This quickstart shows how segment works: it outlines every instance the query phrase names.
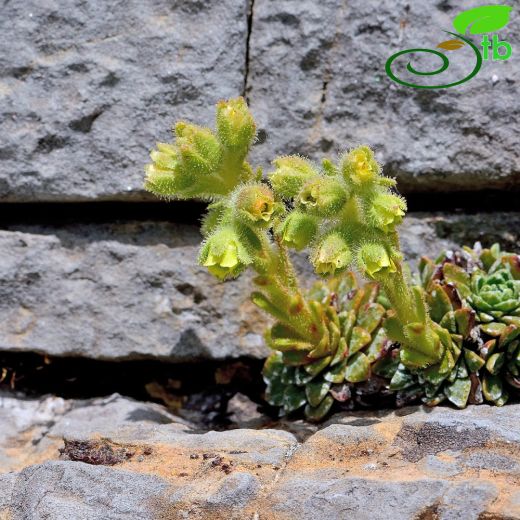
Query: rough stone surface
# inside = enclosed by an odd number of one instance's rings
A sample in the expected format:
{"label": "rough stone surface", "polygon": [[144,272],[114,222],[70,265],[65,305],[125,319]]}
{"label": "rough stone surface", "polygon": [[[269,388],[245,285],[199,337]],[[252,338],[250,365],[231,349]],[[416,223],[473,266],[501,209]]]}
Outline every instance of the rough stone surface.
{"label": "rough stone surface", "polygon": [[0,422],[2,426],[2,434],[0,438],[0,473],[17,470],[34,463],[52,458],[63,444],[63,439],[68,438],[81,442],[95,438],[116,435],[131,437],[138,434],[142,436],[154,431],[155,426],[160,424],[166,427],[171,434],[177,431],[188,431],[192,428],[186,421],[169,413],[164,407],[150,403],[141,403],[115,394],[109,397],[86,400],[67,400],[53,396],[45,396],[41,398],[25,398],[5,393],[0,395]]}
{"label": "rough stone surface", "polygon": [[[366,143],[374,147],[387,172],[398,177],[400,191],[430,191],[472,190],[490,187],[519,189],[520,162],[515,136],[520,129],[520,111],[517,103],[520,71],[514,60],[485,62],[479,74],[472,80],[455,88],[429,90],[408,88],[398,85],[386,77],[385,60],[398,51],[419,47],[435,49],[436,45],[451,37],[442,30],[452,30],[452,20],[462,9],[461,4],[451,0],[374,2],[362,0],[343,1],[257,0],[254,4],[247,92],[254,113],[260,122],[262,141],[255,149],[254,158],[267,165],[278,154],[300,153],[319,159],[325,154],[333,156],[359,143]],[[448,82],[465,77],[475,63],[473,51],[467,46],[449,54],[450,68],[443,75],[432,77],[432,84],[439,84],[439,77]],[[519,46],[520,17],[514,13],[508,26],[499,32],[500,38]],[[412,62],[420,70],[433,70],[439,67],[439,61],[416,58]],[[479,0],[464,1],[464,10],[482,4]],[[404,66],[409,61],[406,56],[401,58]]]}
{"label": "rough stone surface", "polygon": [[68,0],[49,2],[30,0],[3,4],[0,28],[4,43],[0,56],[0,131],[2,135],[0,179],[0,196],[4,201],[114,199],[142,197],[143,166],[156,140],[168,140],[172,122],[183,117],[207,123],[213,116],[213,106],[219,99],[238,95],[243,91],[247,32],[247,2],[228,0],[216,2],[152,0],[145,2],[137,0],[112,2]]}
{"label": "rough stone surface", "polygon": [[[0,26],[5,43],[0,56],[0,130],[4,138],[1,149],[0,196],[9,201],[46,200],[142,199],[142,168],[155,141],[168,139],[168,129],[175,120],[184,117],[206,125],[211,121],[215,101],[242,93],[247,81],[247,95],[260,126],[259,140],[252,157],[265,166],[278,154],[301,153],[317,158],[326,153],[332,155],[362,141],[372,145],[390,173],[397,175],[405,192],[459,189],[508,188],[518,182],[520,171],[515,137],[519,131],[518,91],[519,73],[514,60],[485,63],[477,78],[456,88],[431,91],[401,87],[388,79],[383,68],[388,57],[397,51],[418,46],[433,48],[444,39],[460,6],[452,0],[431,2],[398,0],[392,2],[272,0],[206,2],[153,0],[148,2],[52,1],[7,2]],[[452,64],[442,79],[461,79],[474,64],[469,46],[448,54]],[[515,12],[508,26],[499,36],[518,47],[519,19]],[[415,60],[416,67],[426,70],[438,67],[437,61]],[[248,4],[253,5],[251,30],[248,34]],[[481,5],[480,0],[468,0],[463,7]]]}
{"label": "rough stone surface", "polygon": [[163,480],[153,476],[87,465],[79,462],[65,462],[53,461],[25,469],[17,476],[11,500],[11,519],[16,520],[70,519],[85,520],[120,520],[133,518],[141,520],[157,518],[161,510],[167,511],[168,505],[163,496],[168,486]]}
{"label": "rough stone surface", "polygon": [[[462,411],[441,407],[433,409],[417,407],[395,411],[361,412],[337,415],[299,441],[290,433],[279,430],[249,430],[199,433],[157,405],[136,402],[116,395],[108,398],[86,401],[20,400],[4,397],[1,422],[18,425],[32,451],[0,445],[1,456],[10,451],[11,465],[0,464],[0,518],[37,520],[86,519],[249,519],[284,520],[336,518],[359,520],[471,520],[520,518],[520,435],[516,429],[520,416],[520,405],[513,404],[500,408],[483,405]],[[31,406],[37,411],[32,426],[28,425],[27,413]],[[36,423],[46,420],[50,423],[45,431],[38,430]],[[111,459],[106,456],[121,453],[122,457]]]}
{"label": "rough stone surface", "polygon": [[[248,301],[251,288],[249,273],[232,282],[220,283],[195,263],[200,236],[195,226],[150,222],[131,222],[106,225],[82,225],[55,227],[13,225],[0,233],[0,247],[3,252],[0,265],[0,349],[8,351],[29,351],[61,356],[76,355],[100,359],[120,359],[152,357],[181,361],[197,359],[219,359],[246,356],[261,358],[267,353],[262,337],[267,322],[266,317]],[[409,217],[403,227],[403,251],[412,264],[424,253],[435,257],[442,248],[453,246],[452,233],[462,243],[481,238],[488,244],[499,238],[505,247],[518,240],[519,214],[450,217],[436,216]],[[304,283],[309,284],[313,278],[303,254],[297,261]]]}

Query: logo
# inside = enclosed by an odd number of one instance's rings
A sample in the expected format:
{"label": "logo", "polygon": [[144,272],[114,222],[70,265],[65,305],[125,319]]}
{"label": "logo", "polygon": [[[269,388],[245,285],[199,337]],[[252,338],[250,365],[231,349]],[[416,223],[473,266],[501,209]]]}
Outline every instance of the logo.
{"label": "logo", "polygon": [[[437,45],[438,50],[422,48],[409,49],[398,52],[388,59],[385,66],[386,73],[392,80],[401,85],[414,88],[427,89],[437,89],[454,87],[468,81],[478,74],[485,60],[501,61],[508,60],[512,54],[512,46],[506,41],[501,41],[495,33],[490,39],[489,33],[493,33],[505,27],[509,22],[509,18],[512,7],[503,5],[492,5],[479,7],[465,11],[456,16],[452,23],[456,32],[446,31],[452,38],[442,42]],[[450,64],[449,60],[445,53],[455,51],[467,46],[472,49],[475,57],[475,65],[471,72],[462,79],[445,84],[433,85],[424,85],[412,83],[398,78],[393,68],[399,58],[407,54],[418,53],[427,53],[441,59],[442,64],[437,69],[430,71],[417,70],[409,60],[406,66],[408,72],[417,76],[427,77],[440,74],[448,69]],[[465,34],[469,31],[469,35],[483,35],[480,44],[481,49]]]}

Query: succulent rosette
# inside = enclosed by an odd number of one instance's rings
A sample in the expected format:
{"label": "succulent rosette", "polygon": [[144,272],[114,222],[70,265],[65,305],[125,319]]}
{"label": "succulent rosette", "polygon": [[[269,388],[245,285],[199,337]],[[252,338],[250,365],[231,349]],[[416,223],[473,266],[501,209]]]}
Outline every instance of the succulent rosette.
{"label": "succulent rosette", "polygon": [[510,390],[520,389],[520,256],[502,251],[496,244],[489,249],[484,249],[477,243],[472,249],[468,248],[454,252],[445,252],[434,262],[425,258],[421,262],[420,270],[432,319],[448,330],[461,351],[456,366],[437,386],[426,388],[427,403],[436,404],[447,398],[459,407],[486,401],[501,406],[509,399]]}
{"label": "succulent rosette", "polygon": [[353,272],[348,272],[339,277],[316,283],[307,295],[316,314],[321,316],[323,325],[323,335],[318,347],[309,343],[303,332],[286,327],[279,322],[274,324],[267,333],[267,343],[274,350],[265,363],[263,374],[267,385],[266,399],[271,405],[279,407],[283,416],[302,409],[307,419],[316,421],[321,419],[333,408],[344,409],[371,404],[371,397],[377,401],[388,399],[397,400],[400,404],[415,399],[420,389],[416,386],[395,392],[389,388],[390,381],[399,363],[398,346],[389,339],[382,325],[386,314],[386,309],[379,301],[380,289],[378,283],[370,283],[359,287]]}

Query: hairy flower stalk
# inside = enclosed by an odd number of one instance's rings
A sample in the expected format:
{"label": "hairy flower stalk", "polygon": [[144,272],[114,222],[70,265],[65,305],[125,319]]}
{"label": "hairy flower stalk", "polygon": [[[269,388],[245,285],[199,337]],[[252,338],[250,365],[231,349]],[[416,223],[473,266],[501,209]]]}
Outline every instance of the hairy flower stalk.
{"label": "hairy flower stalk", "polygon": [[[291,201],[295,210],[287,216],[288,223],[281,229],[291,228],[294,213],[300,221],[306,217],[313,220],[311,251],[311,260],[317,273],[323,276],[336,275],[354,266],[369,279],[379,282],[384,289],[394,312],[387,320],[387,329],[390,336],[402,346],[401,361],[410,368],[422,368],[436,364],[441,371],[454,364],[451,358],[452,343],[445,337],[441,339],[436,326],[428,316],[421,287],[412,288],[405,279],[401,265],[402,258],[396,228],[402,221],[406,208],[406,202],[392,191],[395,181],[382,175],[380,167],[369,148],[362,146],[344,155],[339,164],[335,166],[327,161],[321,169],[298,156],[275,161],[275,169],[269,176],[274,192]],[[294,247],[295,239],[282,233],[282,240],[290,247]]]}
{"label": "hairy flower stalk", "polygon": [[[312,348],[317,347],[323,334],[323,325],[301,293],[283,242],[277,233],[273,239],[271,228],[279,224],[281,215],[286,213],[285,207],[269,186],[261,181],[261,171],[255,173],[246,161],[247,154],[256,134],[256,126],[244,100],[237,98],[217,104],[216,131],[183,122],[176,123],[174,131],[175,143],[159,143],[151,155],[152,163],[146,167],[145,189],[168,199],[197,199],[210,201],[202,227],[204,238],[199,255],[199,263],[220,280],[235,278],[249,267],[258,273],[255,282],[257,289],[252,295],[253,302],[288,327]],[[294,246],[305,247],[305,235],[310,240],[313,230],[313,220],[304,217],[300,223],[293,220],[293,225],[280,233],[285,237],[293,236]]]}

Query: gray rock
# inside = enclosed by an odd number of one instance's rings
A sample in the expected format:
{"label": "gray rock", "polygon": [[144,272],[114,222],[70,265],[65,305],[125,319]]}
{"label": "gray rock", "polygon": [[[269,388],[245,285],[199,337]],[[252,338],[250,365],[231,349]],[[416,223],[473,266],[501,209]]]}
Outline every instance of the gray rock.
{"label": "gray rock", "polygon": [[0,264],[1,293],[0,304],[0,350],[29,351],[61,356],[76,355],[100,359],[161,358],[178,361],[232,358],[241,356],[262,357],[266,354],[262,336],[267,320],[248,299],[251,289],[250,274],[230,283],[220,283],[203,268],[197,266],[197,254],[200,235],[195,227],[152,223],[134,223],[103,227],[79,227],[57,236],[41,229],[37,234],[0,231],[2,258]]}
{"label": "gray rock", "polygon": [[[520,110],[515,100],[519,94],[520,69],[515,66],[514,57],[508,61],[485,62],[479,74],[469,82],[454,88],[430,90],[403,87],[390,80],[385,74],[385,63],[392,54],[402,50],[420,47],[434,49],[440,42],[452,37],[442,30],[452,30],[452,20],[461,10],[481,5],[479,0],[465,2],[463,8],[455,1],[408,1],[376,2],[361,0],[348,1],[257,0],[254,4],[247,92],[254,113],[258,119],[262,138],[254,150],[253,158],[266,166],[277,155],[300,153],[317,160],[324,155],[333,156],[360,143],[372,145],[388,174],[398,177],[400,190],[406,193],[515,187],[520,179],[519,156],[514,137],[520,129]],[[473,68],[474,56],[468,45],[458,51],[448,53],[451,65],[446,73],[431,78],[432,84],[438,84],[439,79],[450,81],[464,77]],[[519,45],[520,18],[512,16],[509,26],[499,32],[500,38],[508,40],[514,48]],[[412,63],[420,70],[435,70],[440,60],[426,60],[416,56]],[[405,55],[402,59],[402,68],[409,61]]]}
{"label": "gray rock", "polygon": [[[336,518],[400,520],[404,519],[475,520],[487,518],[520,518],[520,501],[517,488],[520,438],[517,431],[520,405],[511,404],[504,407],[472,406],[463,411],[439,407],[432,409],[417,407],[395,411],[359,412],[333,416],[320,430],[299,442],[290,433],[279,430],[254,430],[240,429],[222,432],[196,433],[174,419],[166,424],[169,414],[161,407],[114,396],[85,402],[66,401],[66,412],[43,412],[52,406],[40,402],[40,420],[53,415],[53,423],[43,435],[37,429],[20,432],[28,442],[40,447],[32,459],[20,458],[20,472],[0,475],[0,518],[32,520],[74,518],[131,520],[135,518],[242,519],[267,518],[307,519]],[[13,413],[1,417],[3,423],[15,419],[15,401],[5,404]],[[20,405],[22,419],[30,407],[24,400]]]}
{"label": "gray rock", "polygon": [[[444,39],[459,8],[454,2],[397,1],[386,4],[358,0],[344,4],[331,0],[320,2],[293,0],[256,0],[253,5],[252,32],[248,35],[248,2],[152,1],[109,5],[99,1],[43,3],[32,0],[22,4],[11,2],[5,6],[0,28],[6,44],[0,57],[0,130],[5,139],[1,147],[0,196],[9,201],[50,200],[134,200],[146,198],[142,190],[142,168],[156,140],[169,140],[168,129],[180,117],[208,125],[213,117],[213,105],[218,99],[242,94],[246,80],[248,98],[260,125],[259,141],[252,156],[256,163],[268,164],[277,154],[302,153],[318,159],[324,152],[332,156],[361,141],[373,145],[391,175],[397,175],[403,191],[498,188],[509,188],[519,179],[518,154],[514,136],[518,133],[520,120],[517,105],[519,73],[513,61],[486,63],[476,78],[456,88],[432,91],[402,87],[388,80],[383,68],[388,57],[399,50],[421,46],[433,48]],[[442,79],[457,79],[472,67],[471,51],[467,47],[449,55],[452,65]],[[513,16],[507,28],[499,32],[501,37],[518,46],[518,18]],[[438,63],[418,60],[419,68],[430,69]],[[464,7],[479,5],[478,0],[470,0]],[[428,32],[425,27],[439,28]]]}
{"label": "gray rock", "polygon": [[[232,358],[243,356],[260,358],[268,354],[262,336],[269,319],[249,301],[251,275],[247,273],[234,281],[220,283],[196,263],[200,235],[196,227],[162,222],[131,222],[124,223],[54,227],[45,226],[11,225],[8,230],[0,231],[0,280],[0,350],[29,351],[61,356],[72,355],[101,359],[159,358],[177,361]],[[413,263],[423,254],[435,256],[446,247],[453,247],[452,231],[462,244],[482,237],[488,245],[495,239],[505,238],[512,242],[517,236],[515,229],[520,229],[520,214],[514,213],[506,215],[432,216],[408,217],[403,227],[402,239],[404,255]],[[296,261],[304,285],[309,285],[314,278],[304,254]]]}
{"label": "gray rock", "polygon": [[218,490],[207,498],[206,502],[209,506],[218,507],[229,507],[239,509],[249,503],[258,492],[260,487],[258,479],[249,473],[237,472],[224,478]]}
{"label": "gray rock", "polygon": [[171,414],[163,407],[156,404],[139,402],[115,394],[109,397],[86,400],[67,400],[52,396],[31,399],[7,394],[0,394],[0,422],[3,426],[0,438],[0,473],[18,470],[28,465],[59,457],[59,451],[63,446],[63,438],[72,439],[77,442],[118,435],[133,439],[150,437],[159,424],[172,433],[190,431],[192,427],[184,420]]}
{"label": "gray rock", "polygon": [[[290,515],[289,518],[308,520],[318,520],[324,518],[347,518],[355,520],[386,520],[391,519],[414,520],[418,518],[437,518],[441,520],[450,520],[455,518],[477,520],[479,514],[485,512],[488,504],[497,494],[492,484],[482,485],[465,482],[461,485],[451,485],[444,481],[434,480],[421,480],[394,482],[355,478],[343,478],[331,471],[319,471],[302,476],[296,476],[285,480],[278,488],[272,498],[274,511]],[[456,495],[463,490],[464,496]]]}
{"label": "gray rock", "polygon": [[10,2],[3,6],[0,29],[4,42],[0,59],[0,132],[3,137],[0,153],[0,197],[5,201],[49,200],[130,199],[142,198],[143,166],[148,160],[148,152],[158,140],[169,140],[171,124],[181,117],[208,125],[213,117],[215,103],[220,99],[238,95],[243,91],[247,30],[247,2],[227,0],[219,2],[153,0],[144,3],[137,0],[119,3],[97,1],[61,0],[52,3],[31,0],[23,3]]}
{"label": "gray rock", "polygon": [[11,503],[11,499],[13,490],[15,485],[17,475],[14,473],[7,473],[0,476],[0,518],[8,518],[7,513],[9,507]]}
{"label": "gray rock", "polygon": [[28,467],[18,475],[11,500],[10,510],[12,520],[59,520],[64,519],[87,520],[124,520],[132,518],[141,520],[161,518],[170,507],[165,496],[169,484],[155,476],[139,474],[98,466],[93,466],[77,462],[50,461],[41,465]]}
{"label": "gray rock", "polygon": [[442,407],[437,407],[432,409],[420,408],[417,413],[411,413],[405,416],[394,443],[401,447],[403,457],[410,462],[416,462],[425,456],[447,451],[462,451],[472,448],[483,449],[495,444],[520,445],[520,433],[515,425],[520,418],[520,407],[516,405],[511,406],[506,409],[492,407],[488,405],[469,406],[463,410],[454,410]]}

